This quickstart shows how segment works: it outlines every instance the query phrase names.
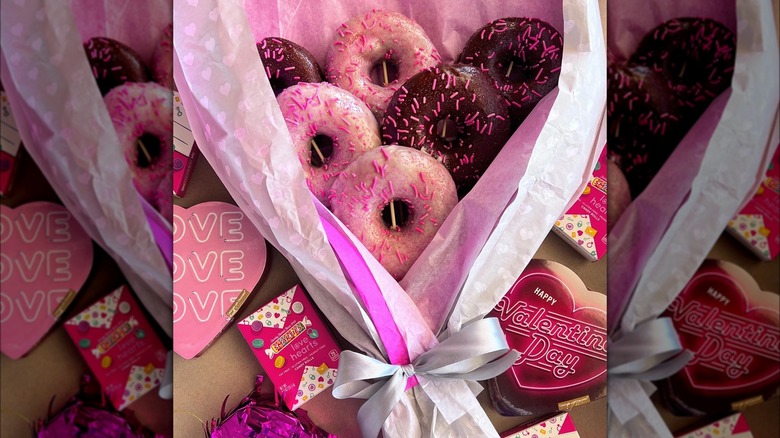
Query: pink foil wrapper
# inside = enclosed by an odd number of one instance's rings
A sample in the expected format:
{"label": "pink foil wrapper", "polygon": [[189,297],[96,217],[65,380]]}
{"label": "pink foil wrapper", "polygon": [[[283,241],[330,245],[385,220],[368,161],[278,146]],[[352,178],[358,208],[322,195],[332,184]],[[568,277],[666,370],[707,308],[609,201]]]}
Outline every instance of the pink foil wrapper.
{"label": "pink foil wrapper", "polygon": [[81,391],[70,399],[64,408],[56,414],[49,413],[48,417],[37,421],[34,426],[36,438],[112,438],[116,437],[135,438],[157,438],[163,436],[155,434],[142,426],[137,421],[130,413],[123,413],[116,410],[109,404],[102,400],[98,388],[94,388],[93,380],[90,375],[83,375]]}
{"label": "pink foil wrapper", "polygon": [[206,436],[213,438],[233,438],[237,437],[246,438],[284,438],[288,437],[309,438],[337,438],[316,427],[306,415],[297,415],[289,410],[278,401],[271,392],[263,394],[261,387],[263,380],[263,376],[258,374],[255,385],[255,389],[240,402],[238,406],[228,413],[224,412],[224,407],[227,402],[227,397],[223,405],[223,411],[219,419],[213,419],[206,427]]}
{"label": "pink foil wrapper", "polygon": [[[436,343],[435,335],[451,313],[450,326],[457,330],[461,324],[486,315],[529,261],[554,223],[584,187],[604,143],[602,124],[605,99],[606,58],[597,1],[564,1],[560,3],[490,1],[477,4],[460,2],[433,11],[425,1],[386,1],[367,6],[355,1],[310,3],[285,2],[257,5],[251,2],[200,0],[197,7],[177,2],[174,24],[175,53],[174,74],[197,144],[237,203],[273,246],[288,258],[314,301],[342,335],[364,352],[377,357],[386,355],[377,332],[386,321],[374,321],[353,292],[352,279],[345,276],[324,235],[321,221],[328,221],[354,243],[374,277],[412,358]],[[453,211],[430,246],[399,285],[340,222],[311,197],[289,135],[254,45],[258,38],[275,34],[303,44],[321,61],[337,25],[372,8],[398,10],[419,22],[447,61],[456,57],[463,42],[477,29],[496,18],[537,13],[564,31],[564,56],[558,90],[547,96],[524,122],[470,194]],[[472,395],[476,392],[463,381],[441,383],[430,381],[413,389],[409,398],[403,398],[385,425],[385,434],[403,436],[428,427],[442,433],[493,435],[494,429]],[[521,242],[520,247],[497,253],[490,250],[507,241]],[[503,255],[502,260],[494,261],[495,254]],[[424,412],[421,420],[413,412]],[[243,32],[249,26],[255,34]],[[485,281],[491,286],[485,294]]]}
{"label": "pink foil wrapper", "polygon": [[164,27],[171,22],[171,0],[143,1],[119,0],[59,2],[53,3],[37,0],[24,2],[2,2],[2,59],[0,63],[2,79],[27,151],[42,171],[64,204],[74,215],[90,236],[116,260],[141,301],[168,334],[172,335],[170,280],[170,254],[162,254],[170,244],[171,225],[139,196],[133,185],[129,169],[121,152],[115,130],[88,64],[82,42],[92,36],[101,35],[115,38],[136,49],[145,61],[149,61]]}

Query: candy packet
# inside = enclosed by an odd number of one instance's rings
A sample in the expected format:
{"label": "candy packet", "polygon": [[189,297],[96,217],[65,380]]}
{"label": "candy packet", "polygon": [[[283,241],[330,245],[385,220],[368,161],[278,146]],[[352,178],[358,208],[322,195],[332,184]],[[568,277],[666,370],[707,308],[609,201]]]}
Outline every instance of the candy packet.
{"label": "candy packet", "polygon": [[[474,324],[490,311],[524,268],[556,220],[583,189],[604,143],[603,131],[605,55],[597,1],[581,2],[504,4],[499,2],[451,4],[438,10],[414,1],[386,1],[369,7],[354,1],[333,1],[318,4],[279,2],[275,5],[201,0],[196,7],[182,3],[176,7],[174,75],[196,140],[202,152],[238,204],[271,244],[287,257],[317,306],[348,341],[370,356],[398,364],[408,363],[439,343],[435,335],[448,326],[441,339],[455,339],[463,326]],[[545,19],[564,33],[564,53],[559,87],[542,100],[513,136],[476,186],[454,209],[429,246],[399,285],[342,223],[310,195],[279,107],[265,75],[255,44],[262,37],[276,35],[302,44],[321,62],[338,25],[355,15],[371,11],[371,7],[400,12],[420,23],[446,62],[452,62],[471,33],[493,20],[509,16],[532,16]],[[441,381],[420,377],[392,409],[383,431],[392,436],[416,436],[434,433],[496,436],[495,430],[472,395],[480,390],[464,380]]]}
{"label": "candy packet", "polygon": [[93,36],[106,36],[130,44],[145,61],[149,62],[165,26],[171,22],[171,2],[167,0],[143,2],[106,0],[102,2],[80,1],[52,4],[41,1],[11,2],[2,4],[2,80],[27,151],[49,181],[68,210],[74,215],[90,236],[115,259],[142,302],[168,334],[172,336],[171,317],[171,225],[138,194],[132,182],[129,168],[123,156],[116,133],[87,61],[82,42]]}

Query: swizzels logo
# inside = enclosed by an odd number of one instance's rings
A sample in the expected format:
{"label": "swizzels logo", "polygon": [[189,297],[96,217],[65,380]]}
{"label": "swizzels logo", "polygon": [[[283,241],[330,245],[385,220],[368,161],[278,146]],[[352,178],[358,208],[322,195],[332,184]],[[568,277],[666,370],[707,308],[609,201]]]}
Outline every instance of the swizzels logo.
{"label": "swizzels logo", "polygon": [[312,323],[306,316],[303,320],[298,322],[288,329],[271,344],[270,348],[266,349],[265,351],[269,358],[272,358],[290,344],[297,338],[306,331],[308,327],[311,327]]}
{"label": "swizzels logo", "polygon": [[233,318],[245,301],[263,273],[266,256],[266,242],[250,221],[238,207],[220,202],[206,202],[187,209],[174,205],[174,224],[173,296],[174,350],[184,358],[189,359],[200,353],[225,327]]}
{"label": "swizzels logo", "polygon": [[493,315],[498,317],[511,347],[519,351],[520,355],[512,370],[520,387],[529,389],[548,390],[568,388],[594,379],[606,372],[606,361],[607,335],[604,326],[606,320],[604,311],[593,307],[576,307],[572,292],[556,277],[543,273],[534,273],[521,278],[512,292],[503,298],[494,309]]}
{"label": "swizzels logo", "polygon": [[695,356],[683,370],[692,386],[699,389],[720,390],[738,389],[758,383],[777,379],[780,360],[780,329],[777,324],[777,309],[752,308],[745,293],[728,275],[715,272],[705,272],[694,277],[683,292],[672,302],[665,314],[671,317],[684,347],[694,352]]}

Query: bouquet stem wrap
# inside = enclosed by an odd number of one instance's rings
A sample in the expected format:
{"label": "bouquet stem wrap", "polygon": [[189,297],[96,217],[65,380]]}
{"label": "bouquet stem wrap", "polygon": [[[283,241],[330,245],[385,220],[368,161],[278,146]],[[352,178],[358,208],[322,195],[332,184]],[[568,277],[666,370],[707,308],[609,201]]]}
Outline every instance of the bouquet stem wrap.
{"label": "bouquet stem wrap", "polygon": [[[202,152],[241,209],[270,243],[286,256],[318,307],[347,340],[368,356],[389,366],[398,381],[414,373],[408,384],[393,384],[391,388],[406,388],[382,425],[387,436],[498,436],[475,397],[482,387],[467,379],[472,369],[456,367],[461,378],[427,378],[420,357],[441,356],[433,351],[489,312],[521,273],[557,219],[581,192],[604,145],[604,126],[606,58],[597,0],[568,0],[560,2],[451,2],[436,11],[420,0],[385,0],[368,6],[356,0],[327,1],[314,3],[288,0],[259,4],[237,0],[179,2],[174,12],[174,76],[196,140]],[[399,285],[356,237],[310,194],[283,118],[254,45],[263,37],[276,35],[301,43],[322,63],[329,42],[341,21],[369,11],[371,7],[400,12],[422,24],[447,63],[454,60],[468,37],[487,22],[511,15],[543,18],[564,33],[564,50],[559,88],[544,98],[521,126],[471,192],[455,207],[430,245]],[[333,250],[342,244],[351,250],[346,257]],[[485,351],[489,356],[505,349],[497,344]],[[436,335],[447,323],[450,329],[439,340]],[[352,269],[359,261],[365,267],[358,273]]]}
{"label": "bouquet stem wrap", "polygon": [[[661,22],[676,16],[698,16],[711,17],[731,27],[737,33],[737,48],[732,88],[718,97],[697,122],[647,188],[624,212],[611,235],[611,258],[616,266],[610,268],[608,281],[611,340],[609,389],[609,436],[672,436],[649,398],[656,388],[649,382],[674,374],[692,358],[691,352],[682,352],[675,332],[655,327],[669,325],[665,319],[655,320],[670,304],[699,267],[730,220],[755,191],[778,143],[778,49],[771,2],[767,0],[738,0],[703,4],[660,2],[655,12],[616,25],[615,35],[633,34],[610,43],[610,48],[619,53],[632,50],[630,43],[637,44],[642,34]],[[610,23],[633,14],[640,2],[620,3],[614,15],[610,9]],[[631,348],[631,338],[648,342],[646,348]]]}
{"label": "bouquet stem wrap", "polygon": [[[0,66],[2,79],[26,149],[48,180],[65,206],[75,217],[93,240],[108,252],[117,263],[144,305],[168,335],[172,336],[171,254],[172,245],[171,226],[139,196],[135,188],[111,120],[88,63],[83,45],[85,38],[99,35],[117,38],[137,48],[145,61],[149,61],[164,27],[170,20],[170,1],[160,0],[140,3],[129,0],[106,0],[102,2],[31,0],[24,2],[3,2],[0,11],[2,36]],[[145,22],[144,33],[128,24],[136,20]]]}

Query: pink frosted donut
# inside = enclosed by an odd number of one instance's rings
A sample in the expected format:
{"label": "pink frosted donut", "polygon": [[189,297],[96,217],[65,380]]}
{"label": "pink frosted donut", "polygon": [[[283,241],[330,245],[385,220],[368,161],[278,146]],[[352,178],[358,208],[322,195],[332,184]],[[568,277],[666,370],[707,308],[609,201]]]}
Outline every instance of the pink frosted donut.
{"label": "pink frosted donut", "polygon": [[[349,91],[366,103],[379,120],[382,116],[388,103],[392,96],[404,82],[420,71],[438,65],[441,61],[440,55],[421,27],[414,21],[398,13],[382,11],[375,11],[353,18],[342,24],[337,30],[338,35],[330,47],[327,59],[327,80]],[[387,84],[385,84],[385,67],[387,71]]]}
{"label": "pink frosted donut", "polygon": [[[331,198],[331,210],[356,236],[395,279],[400,280],[406,273],[434,237],[438,229],[458,201],[455,184],[446,168],[434,158],[416,149],[400,146],[383,146],[367,152],[357,158],[333,184]],[[396,228],[392,227],[394,212]],[[391,211],[391,201],[395,212]]]}
{"label": "pink frosted donut", "polygon": [[366,105],[348,92],[328,83],[299,83],[284,90],[277,99],[288,128],[300,162],[304,169],[306,180],[310,190],[324,205],[329,206],[328,195],[336,176],[361,153],[380,146],[379,128],[376,120]]}
{"label": "pink frosted donut", "polygon": [[128,82],[113,89],[105,96],[104,100],[118,137],[120,145],[130,169],[134,184],[138,191],[153,207],[162,212],[166,209],[165,202],[168,198],[166,194],[160,193],[160,189],[171,191],[171,187],[166,181],[172,179],[172,159],[173,153],[172,132],[172,91],[155,83],[132,83]]}
{"label": "pink frosted donut", "polygon": [[172,37],[173,27],[170,23],[163,31],[159,44],[156,49],[153,58],[154,79],[158,83],[172,90],[174,89],[173,76],[173,66],[172,62],[173,52],[173,42]]}

